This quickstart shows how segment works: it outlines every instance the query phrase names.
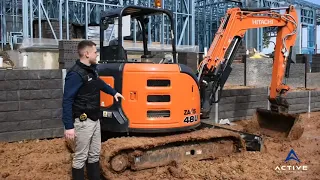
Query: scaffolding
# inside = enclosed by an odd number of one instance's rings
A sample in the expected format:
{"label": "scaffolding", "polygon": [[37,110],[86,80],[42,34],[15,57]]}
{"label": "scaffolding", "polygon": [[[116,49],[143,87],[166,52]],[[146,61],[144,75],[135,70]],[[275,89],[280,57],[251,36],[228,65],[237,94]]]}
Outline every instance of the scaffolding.
{"label": "scaffolding", "polygon": [[[23,43],[43,45],[57,47],[58,41],[64,39],[80,38],[91,39],[90,31],[92,26],[99,25],[100,11],[120,7],[127,5],[153,6],[153,0],[53,0],[2,0],[0,3],[0,24],[1,32],[0,39],[2,48],[8,45],[12,49],[14,45]],[[313,48],[315,44],[314,40],[316,36],[314,28],[320,21],[320,6],[303,0],[162,0],[162,8],[173,11],[175,23],[175,29],[177,37],[175,38],[177,46],[199,46],[199,50],[203,51],[204,47],[209,47],[217,29],[220,24],[220,20],[224,15],[228,8],[239,6],[262,7],[274,7],[285,6],[293,4],[300,8],[300,22],[303,26],[307,26],[313,34],[309,39],[309,49]],[[163,16],[150,18],[151,23],[148,26],[148,38],[149,44],[156,42],[163,44],[170,44],[170,24],[167,18]],[[257,30],[253,37],[257,42],[251,45],[249,42],[253,40],[246,36],[246,43],[261,51],[264,36],[275,36],[276,32],[274,29],[262,28]],[[134,42],[136,42],[136,28],[132,31],[134,38]],[[82,32],[80,36],[78,32]]]}

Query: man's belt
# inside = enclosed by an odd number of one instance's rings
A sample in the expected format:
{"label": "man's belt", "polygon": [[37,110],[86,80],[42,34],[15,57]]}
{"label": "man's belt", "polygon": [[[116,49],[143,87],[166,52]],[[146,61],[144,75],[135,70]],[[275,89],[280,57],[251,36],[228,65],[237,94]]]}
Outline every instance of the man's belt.
{"label": "man's belt", "polygon": [[98,112],[90,113],[83,112],[81,113],[74,113],[75,118],[79,118],[81,120],[79,121],[84,121],[88,119],[89,118],[94,121],[98,120],[100,118],[100,114],[102,113]]}
{"label": "man's belt", "polygon": [[86,113],[82,113],[79,117],[80,121],[84,121],[87,120],[88,117]]}

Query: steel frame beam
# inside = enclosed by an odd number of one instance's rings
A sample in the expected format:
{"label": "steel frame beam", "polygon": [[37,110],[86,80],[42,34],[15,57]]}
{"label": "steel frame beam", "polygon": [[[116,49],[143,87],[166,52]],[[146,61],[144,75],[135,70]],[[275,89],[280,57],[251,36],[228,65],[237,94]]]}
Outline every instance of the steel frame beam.
{"label": "steel frame beam", "polygon": [[[59,0],[0,0],[1,40],[1,49],[9,42],[13,42],[12,40],[20,36],[16,34],[22,33],[22,37],[25,39],[29,38],[32,43],[34,36],[33,21],[38,20],[38,31],[37,35],[41,41],[43,37],[42,30],[42,23],[46,21],[54,37],[55,43],[62,39],[70,39],[70,23],[77,23],[85,26],[86,31],[91,23],[97,22],[99,11],[131,4],[146,6],[151,6],[154,2],[150,0]],[[227,2],[229,0],[162,0],[163,8],[172,10],[176,23],[175,29],[177,34],[176,41],[176,45],[199,45],[200,51],[209,46],[220,23],[220,19],[224,14],[227,8],[235,6],[235,3]],[[315,25],[320,23],[320,5],[301,0],[239,0],[244,4],[251,2],[258,2],[259,6],[275,7],[288,4],[294,4],[302,9],[300,18],[302,23]],[[170,43],[169,25],[166,21],[166,17],[161,17],[157,18],[150,18],[151,22],[147,28],[154,34],[149,33],[149,43],[158,42],[162,44],[166,44]],[[56,30],[51,21],[58,21],[59,26]],[[258,39],[262,38],[263,29],[257,34]],[[136,42],[136,26],[134,26],[134,42]],[[9,36],[15,34],[16,37]],[[89,38],[86,32],[86,38]]]}
{"label": "steel frame beam", "polygon": [[[227,9],[239,5],[239,3],[231,2],[227,0],[195,0],[196,2],[195,10],[196,24],[195,26],[196,28],[195,32],[196,44],[199,45],[199,50],[203,51],[205,47],[209,47],[220,24],[220,20],[225,14]],[[305,1],[295,0],[240,0],[242,5],[246,6],[261,7],[275,7],[286,6],[290,4],[296,5],[298,8],[302,9],[300,16],[301,22],[307,24],[316,24],[316,17],[319,17],[319,23],[320,21],[320,5],[319,5]],[[257,47],[254,47],[258,50],[262,50],[262,46],[263,32],[271,28],[261,28],[256,31]],[[276,29],[269,34],[273,36],[276,35]],[[250,41],[249,40],[246,35],[246,42]]]}
{"label": "steel frame beam", "polygon": [[[6,0],[1,2],[0,14],[1,22],[1,33],[2,35],[1,40],[2,47],[6,44],[7,34],[6,32],[18,31],[23,33],[23,39],[28,39],[32,44],[34,40],[34,21],[38,21],[38,31],[36,35],[40,42],[44,40],[43,27],[44,22],[48,23],[49,28],[57,45],[60,39],[70,39],[71,37],[69,24],[74,23],[84,26],[86,32],[88,32],[88,28],[90,24],[99,24],[99,19],[100,11],[132,4],[146,6],[153,6],[153,0],[71,0]],[[194,33],[195,34],[194,0],[162,0],[163,8],[172,10],[176,23],[176,45],[195,45]],[[170,33],[169,29],[170,24],[164,16],[159,18],[151,18],[148,27],[149,32],[154,32],[154,34],[148,33],[149,44],[155,41],[165,45],[170,43]],[[6,20],[7,17],[19,17],[22,19],[20,23],[21,25],[14,28],[8,28],[5,26],[9,23]],[[137,29],[134,25],[134,42],[136,42],[136,33]],[[16,14],[7,15],[7,11],[11,11],[12,8]],[[58,21],[58,26],[60,27],[53,26],[53,21]],[[15,5],[11,2],[21,3],[21,7]],[[85,39],[89,38],[87,33],[85,33]],[[16,28],[21,26],[21,28]]]}

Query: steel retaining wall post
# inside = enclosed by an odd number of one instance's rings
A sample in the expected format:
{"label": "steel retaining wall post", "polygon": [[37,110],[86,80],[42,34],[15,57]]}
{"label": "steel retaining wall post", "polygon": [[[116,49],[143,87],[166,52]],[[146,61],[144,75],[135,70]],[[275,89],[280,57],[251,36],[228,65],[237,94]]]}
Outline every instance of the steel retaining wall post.
{"label": "steel retaining wall post", "polygon": [[[219,103],[215,103],[215,123],[218,123],[219,115],[218,117],[218,113],[219,107],[218,109]],[[220,90],[220,89],[219,87],[215,94],[215,99],[217,99],[218,98],[218,94]]]}
{"label": "steel retaining wall post", "polygon": [[[267,97],[267,110],[270,110],[270,103]],[[267,86],[267,90],[268,98],[270,95],[270,91],[269,86]]]}
{"label": "steel retaining wall post", "polygon": [[64,92],[65,78],[66,76],[66,69],[62,69],[62,88],[64,94]]}
{"label": "steel retaining wall post", "polygon": [[308,93],[309,97],[308,106],[308,117],[310,117],[311,109],[311,92],[309,89]]}

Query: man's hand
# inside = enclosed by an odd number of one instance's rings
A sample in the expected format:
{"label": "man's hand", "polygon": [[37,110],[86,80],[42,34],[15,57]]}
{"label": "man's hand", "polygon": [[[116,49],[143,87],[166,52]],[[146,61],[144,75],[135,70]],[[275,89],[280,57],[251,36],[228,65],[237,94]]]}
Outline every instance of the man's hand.
{"label": "man's hand", "polygon": [[114,96],[115,99],[118,103],[118,99],[119,97],[123,99],[124,101],[125,99],[120,93],[116,93]]}
{"label": "man's hand", "polygon": [[65,138],[69,140],[73,140],[75,136],[75,130],[73,129],[68,129],[70,130],[65,130]]}

